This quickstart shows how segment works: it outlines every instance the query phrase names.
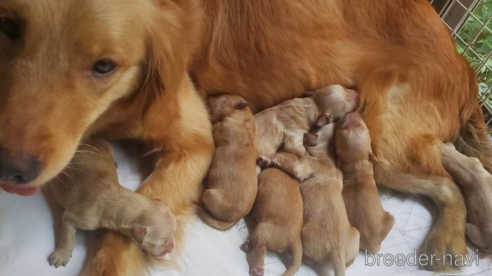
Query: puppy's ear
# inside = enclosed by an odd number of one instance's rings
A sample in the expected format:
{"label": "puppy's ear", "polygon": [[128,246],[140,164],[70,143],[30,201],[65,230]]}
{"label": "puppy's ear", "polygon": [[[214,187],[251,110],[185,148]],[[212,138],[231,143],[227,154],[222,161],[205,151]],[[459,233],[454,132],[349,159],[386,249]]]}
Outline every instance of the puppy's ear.
{"label": "puppy's ear", "polygon": [[138,225],[134,227],[133,226],[132,232],[132,236],[135,241],[139,244],[142,244],[145,236],[147,233],[146,227],[145,227]]}
{"label": "puppy's ear", "polygon": [[369,159],[371,162],[376,164],[380,162],[379,161],[377,157],[371,152],[369,154]]}
{"label": "puppy's ear", "polygon": [[249,107],[249,103],[244,100],[239,102],[235,105],[234,109],[235,108],[237,110],[242,110],[248,107]]}
{"label": "puppy's ear", "polygon": [[300,96],[304,98],[306,97],[310,97],[313,96],[316,92],[317,91],[306,91]]}
{"label": "puppy's ear", "polygon": [[322,127],[333,122],[333,116],[330,114],[327,113],[319,117],[316,123],[316,126],[321,127]]}
{"label": "puppy's ear", "polygon": [[303,140],[305,145],[310,146],[314,146],[318,143],[317,142],[319,136],[316,134],[306,133],[304,134],[304,138]]}

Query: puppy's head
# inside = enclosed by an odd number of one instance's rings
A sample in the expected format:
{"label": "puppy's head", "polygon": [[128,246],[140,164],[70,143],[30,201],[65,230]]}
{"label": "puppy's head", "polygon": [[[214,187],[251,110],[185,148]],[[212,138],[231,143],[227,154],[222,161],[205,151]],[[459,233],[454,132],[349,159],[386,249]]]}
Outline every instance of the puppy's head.
{"label": "puppy's head", "polygon": [[355,90],[347,89],[340,85],[331,85],[318,90],[311,96],[316,103],[320,112],[324,114],[331,114],[332,118],[336,120],[341,118],[347,113],[356,110],[359,104],[359,98],[358,94]]}
{"label": "puppy's head", "polygon": [[[9,192],[27,195],[35,193],[40,186],[58,174],[70,160],[86,130],[111,106],[118,101],[158,98],[173,107],[176,88],[185,77],[187,47],[182,38],[185,34],[182,10],[171,0],[145,0],[141,1],[121,0],[78,0],[56,1],[2,0],[0,4],[0,124],[2,128],[0,135],[0,187]],[[145,114],[135,114],[132,116],[145,116]]]}
{"label": "puppy's head", "polygon": [[141,223],[132,227],[132,237],[142,250],[155,257],[162,257],[169,253],[171,253],[174,248],[174,233],[176,229],[176,219],[168,207],[163,203],[157,200],[153,200],[153,207],[147,210],[145,215],[143,215]]}
{"label": "puppy's head", "polygon": [[371,147],[371,140],[368,129],[361,116],[358,113],[352,112],[346,115],[342,120],[338,122],[335,140],[337,153],[340,159],[345,162],[349,162],[367,159],[375,160]]}
{"label": "puppy's head", "polygon": [[218,96],[212,97],[207,100],[207,104],[212,122],[215,123],[221,121],[226,117],[237,111],[243,110],[249,107],[249,104],[242,97],[235,95],[222,94]]}

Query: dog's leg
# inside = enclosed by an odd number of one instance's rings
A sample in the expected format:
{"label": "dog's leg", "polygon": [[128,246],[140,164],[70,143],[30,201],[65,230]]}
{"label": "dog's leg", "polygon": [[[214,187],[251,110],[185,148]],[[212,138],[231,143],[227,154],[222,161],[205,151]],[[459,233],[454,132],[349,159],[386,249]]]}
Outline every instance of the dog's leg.
{"label": "dog's leg", "polygon": [[492,203],[490,200],[492,197],[492,177],[477,158],[468,157],[458,152],[452,144],[443,145],[442,146],[442,163],[445,168],[453,177],[462,188],[465,199],[467,210],[467,217],[466,234],[470,239],[474,245],[487,254],[492,254]]}
{"label": "dog's leg", "polygon": [[62,266],[66,266],[70,259],[71,259],[73,250],[75,246],[76,240],[76,229],[73,222],[70,218],[69,214],[65,211],[63,214],[61,235],[59,243],[55,250],[49,257],[49,262],[51,266],[55,266],[55,268]]}
{"label": "dog's leg", "polygon": [[264,275],[264,259],[267,253],[267,249],[265,245],[261,243],[256,242],[252,241],[252,247],[248,253],[247,257],[250,268],[250,275],[253,276],[260,276]]}
{"label": "dog's leg", "polygon": [[308,158],[301,158],[301,159],[293,154],[280,152],[282,153],[277,153],[269,157],[260,157],[258,160],[258,164],[265,167],[272,166],[276,167],[282,170],[288,174],[302,181],[310,176],[315,172],[311,166]]}
{"label": "dog's leg", "polygon": [[406,193],[425,195],[430,197],[436,205],[439,212],[439,216],[433,228],[420,248],[420,253],[426,255],[429,260],[420,264],[423,268],[435,270],[442,270],[455,265],[449,262],[448,256],[446,264],[444,258],[446,254],[452,255],[454,260],[462,254],[463,257],[467,252],[464,233],[466,209],[463,197],[459,189],[449,176],[429,175],[420,174],[419,176],[402,173],[397,170],[386,167],[375,166],[375,177],[377,182],[390,188]]}
{"label": "dog's leg", "polygon": [[[170,115],[165,112],[171,104],[164,99],[156,99],[147,112],[147,121],[142,123],[147,126],[147,131],[144,135],[147,141],[151,141],[155,153],[159,156],[154,170],[137,191],[147,197],[160,200],[167,204],[177,219],[177,228],[175,234],[175,247],[170,256],[178,256],[182,248],[183,243],[185,226],[194,212],[194,204],[198,201],[202,182],[212,159],[214,147],[210,122],[204,104],[191,86],[181,95],[178,103],[186,103],[186,107],[178,108],[180,114],[174,114],[172,122],[166,121]],[[128,276],[141,275],[145,268],[145,264],[142,260],[143,256],[139,247],[128,238],[118,233],[108,232],[103,240],[102,246],[92,261],[87,263],[83,275],[98,276],[102,275],[115,276]]]}

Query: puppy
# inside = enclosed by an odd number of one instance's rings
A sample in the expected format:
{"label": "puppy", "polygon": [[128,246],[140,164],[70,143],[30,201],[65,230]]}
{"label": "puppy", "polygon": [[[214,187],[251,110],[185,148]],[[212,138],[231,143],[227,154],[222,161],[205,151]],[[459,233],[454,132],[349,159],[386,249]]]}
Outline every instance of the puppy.
{"label": "puppy", "polygon": [[320,127],[332,120],[336,120],[342,117],[347,113],[356,109],[358,105],[358,93],[353,90],[347,89],[339,85],[331,85],[318,90],[315,92],[305,92],[306,97],[286,101],[274,107],[262,111],[256,114],[255,117],[257,127],[256,142],[256,147],[258,156],[268,156],[274,154],[283,145],[283,150],[301,157],[305,154],[305,149],[303,145],[303,135],[311,129],[315,123]]}
{"label": "puppy", "polygon": [[259,163],[262,167],[275,166],[300,180],[301,192],[304,205],[304,225],[302,229],[302,239],[304,251],[304,257],[307,264],[313,265],[320,275],[328,275],[323,266],[332,264],[336,276],[345,275],[345,268],[353,262],[358,253],[360,236],[356,228],[350,225],[342,195],[342,172],[336,168],[333,160],[328,151],[329,143],[333,135],[334,124],[329,124],[319,129],[316,134],[305,133],[304,138],[307,154],[300,159],[292,154],[278,153],[268,157],[259,157]]}
{"label": "puppy", "polygon": [[492,210],[487,202],[492,199],[492,175],[486,171],[482,164],[478,159],[466,156],[456,150],[453,144],[448,143],[442,145],[442,163],[447,171],[458,183],[461,187],[466,199],[467,215],[467,222],[465,228],[466,234],[472,243],[485,254],[492,254],[492,226],[491,219],[484,220],[483,216],[492,217]]}
{"label": "puppy", "polygon": [[242,248],[247,254],[250,271],[250,276],[260,276],[264,274],[264,259],[268,249],[275,251],[281,254],[285,252],[290,251],[292,255],[292,264],[282,276],[292,276],[297,272],[302,263],[302,255],[303,250],[301,238],[301,230],[303,223],[302,198],[299,189],[299,182],[280,170],[275,168],[270,168],[261,172],[258,177],[258,194],[252,212],[254,217],[258,223],[250,239],[243,244]]}
{"label": "puppy", "polygon": [[255,138],[256,132],[254,117],[245,100],[239,96],[227,95],[222,95],[208,99],[208,104],[213,125],[213,132],[216,148],[206,182],[207,188],[202,196],[202,202],[206,210],[200,208],[198,213],[202,220],[210,226],[220,230],[227,230],[237,223],[240,219],[249,213],[255,200],[257,190]]}
{"label": "puppy", "polygon": [[395,221],[393,216],[383,209],[374,178],[373,169],[373,162],[377,160],[372,153],[371,146],[371,140],[368,129],[364,122],[358,113],[348,113],[337,125],[335,137],[335,141],[339,164],[344,176],[343,189],[343,196],[349,219],[351,224],[359,230],[361,238],[360,241],[360,250],[366,250],[370,253],[375,254],[380,250],[382,242],[393,226]]}
{"label": "puppy", "polygon": [[[151,199],[120,186],[113,157],[113,152],[110,144],[101,139],[91,138],[88,144],[81,144],[71,162],[62,174],[43,187],[45,192],[64,208],[60,241],[56,249],[49,257],[50,265],[57,267],[66,266],[70,259],[75,245],[75,239],[76,229],[87,230],[95,230],[99,228],[105,228],[118,231],[129,236],[146,252],[156,257],[161,257],[171,252],[174,247],[173,235],[176,228],[176,219],[165,203]],[[87,171],[94,172],[87,175]],[[99,159],[92,156],[98,155]]]}

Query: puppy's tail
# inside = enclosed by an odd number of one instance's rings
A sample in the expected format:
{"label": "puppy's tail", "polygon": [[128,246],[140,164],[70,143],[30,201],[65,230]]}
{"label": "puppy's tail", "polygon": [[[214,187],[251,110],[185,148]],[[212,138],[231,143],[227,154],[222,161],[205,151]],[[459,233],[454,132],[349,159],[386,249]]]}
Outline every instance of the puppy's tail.
{"label": "puppy's tail", "polygon": [[290,267],[288,267],[286,271],[282,276],[293,276],[299,269],[302,264],[303,254],[303,248],[301,239],[298,240],[298,241],[291,245],[291,248],[290,248],[292,256],[292,263]]}
{"label": "puppy's tail", "polygon": [[221,221],[216,219],[211,216],[213,215],[202,207],[198,206],[197,209],[197,213],[201,220],[211,227],[218,230],[224,231],[229,229],[233,227],[233,226],[237,224],[237,221]]}
{"label": "puppy's tail", "polygon": [[489,134],[487,132],[487,128],[484,121],[481,107],[480,107],[479,103],[472,103],[475,105],[466,121],[462,126],[458,136],[454,141],[454,144],[457,150],[468,157],[474,157],[479,159],[486,170],[490,173],[492,173],[492,148]]}

